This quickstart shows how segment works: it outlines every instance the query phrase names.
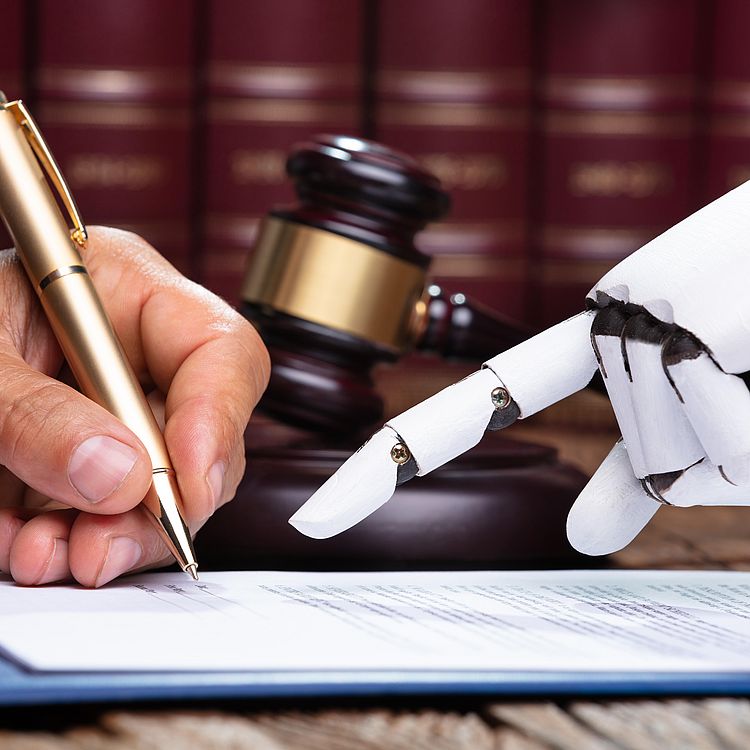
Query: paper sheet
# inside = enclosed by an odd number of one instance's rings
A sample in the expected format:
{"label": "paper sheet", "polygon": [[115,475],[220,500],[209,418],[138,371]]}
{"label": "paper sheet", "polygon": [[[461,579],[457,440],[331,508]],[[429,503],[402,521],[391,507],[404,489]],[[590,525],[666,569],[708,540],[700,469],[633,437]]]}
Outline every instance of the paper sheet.
{"label": "paper sheet", "polygon": [[33,670],[54,671],[229,670],[471,670],[729,672],[750,671],[750,572],[572,571],[492,572],[368,573],[295,573],[249,572],[204,573],[196,584],[181,574],[146,574],[95,591],[65,585],[26,589],[0,578],[0,649]]}

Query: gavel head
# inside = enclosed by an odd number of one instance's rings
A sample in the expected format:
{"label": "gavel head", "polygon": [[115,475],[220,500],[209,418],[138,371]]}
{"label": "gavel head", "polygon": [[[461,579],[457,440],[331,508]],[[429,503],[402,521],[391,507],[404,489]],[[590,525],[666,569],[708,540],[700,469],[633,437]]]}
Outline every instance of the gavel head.
{"label": "gavel head", "polygon": [[266,413],[292,424],[336,434],[354,434],[382,420],[383,403],[374,388],[370,372],[375,363],[394,360],[414,345],[427,323],[426,287],[429,258],[413,245],[416,233],[448,211],[450,200],[437,179],[408,156],[375,143],[348,136],[319,136],[295,147],[287,160],[287,172],[295,184],[297,203],[273,209],[263,221],[242,288],[242,313],[256,325],[270,350],[273,366],[271,381],[261,404]]}

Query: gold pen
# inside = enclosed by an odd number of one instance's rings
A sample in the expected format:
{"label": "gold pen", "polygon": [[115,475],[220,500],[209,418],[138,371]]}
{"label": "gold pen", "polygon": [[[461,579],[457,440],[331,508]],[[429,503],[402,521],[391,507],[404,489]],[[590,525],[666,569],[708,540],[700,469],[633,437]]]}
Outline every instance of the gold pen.
{"label": "gold pen", "polygon": [[[174,470],[160,429],[98,296],[78,250],[87,241],[87,233],[69,189],[33,118],[20,100],[10,102],[0,91],[0,214],[14,242],[18,254],[67,361],[83,393],[105,408],[132,430],[145,446],[152,463],[152,484],[143,502],[160,531],[168,547],[182,568],[197,580],[197,567],[190,534],[183,519],[181,499]],[[73,224],[72,231],[66,223],[49,183],[55,189]]]}

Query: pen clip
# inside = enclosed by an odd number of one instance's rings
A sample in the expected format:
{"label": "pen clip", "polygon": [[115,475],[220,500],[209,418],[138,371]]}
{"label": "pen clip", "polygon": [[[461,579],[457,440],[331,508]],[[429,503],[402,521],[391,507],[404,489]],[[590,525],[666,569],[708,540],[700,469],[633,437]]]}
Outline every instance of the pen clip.
{"label": "pen clip", "polygon": [[6,109],[10,110],[18,122],[26,138],[33,150],[43,170],[54,187],[73,224],[70,234],[72,239],[80,246],[84,246],[88,238],[87,231],[70,190],[67,185],[61,171],[32,116],[22,101],[18,100],[5,105]]}

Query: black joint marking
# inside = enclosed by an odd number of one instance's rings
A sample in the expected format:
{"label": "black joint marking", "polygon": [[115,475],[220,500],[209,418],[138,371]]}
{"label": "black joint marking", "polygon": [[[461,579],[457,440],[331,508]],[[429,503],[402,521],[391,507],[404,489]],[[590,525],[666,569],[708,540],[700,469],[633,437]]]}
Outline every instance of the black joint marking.
{"label": "black joint marking", "polygon": [[647,477],[642,479],[638,479],[645,493],[654,500],[664,505],[671,505],[665,499],[658,494],[652,489],[650,481],[651,477]]}
{"label": "black joint marking", "polygon": [[665,366],[669,366],[678,364],[683,361],[696,359],[707,351],[703,344],[691,334],[679,328],[666,342],[663,350],[662,357]]}
{"label": "black joint marking", "polygon": [[730,484],[734,486],[738,486],[738,485],[728,478],[726,474],[722,465],[719,465],[718,468],[720,474],[723,479]]}
{"label": "black joint marking", "polygon": [[418,472],[418,466],[413,456],[412,455],[406,463],[398,465],[397,470],[397,477],[396,484],[397,486],[405,483],[414,478]]}
{"label": "black joint marking", "polygon": [[486,428],[487,431],[495,431],[503,429],[515,423],[520,418],[520,409],[515,401],[511,401],[504,409],[495,409]]}
{"label": "black joint marking", "polygon": [[624,364],[629,380],[633,382],[632,372],[630,367],[627,349],[627,341],[634,341],[655,344],[661,344],[671,329],[667,325],[662,323],[639,307],[639,312],[632,315],[627,321],[621,333],[620,338],[621,351]]}
{"label": "black joint marking", "polygon": [[680,477],[687,471],[683,469],[670,472],[666,472],[657,474],[649,475],[646,479],[652,489],[654,496],[662,502],[669,505],[672,504],[663,498],[663,493],[668,491]]}
{"label": "black joint marking", "polygon": [[672,376],[669,368],[687,360],[694,360],[704,354],[708,354],[707,350],[700,341],[683,329],[677,327],[663,342],[661,356],[662,368],[668,381],[680,402],[684,404],[684,399]]}
{"label": "black joint marking", "polygon": [[702,458],[684,469],[668,472],[649,475],[640,481],[646,492],[657,501],[665,505],[674,505],[663,497],[663,493],[668,491],[681,476],[691,468],[701,463],[704,459]]}
{"label": "black joint marking", "polygon": [[596,291],[596,301],[588,299],[587,301],[594,307],[602,309],[622,304],[619,301],[602,291]]}
{"label": "black joint marking", "polygon": [[629,339],[645,343],[660,344],[672,333],[673,327],[660,321],[645,311],[642,311],[630,317],[622,334]]}
{"label": "black joint marking", "polygon": [[[607,336],[620,337],[627,320],[622,303],[611,302],[610,306],[604,307],[595,315],[590,332],[590,338],[592,346],[598,365],[603,377],[608,378],[596,337],[600,336]],[[602,299],[612,300],[608,295],[598,292],[597,297],[598,302]]]}
{"label": "black joint marking", "polygon": [[592,323],[591,331],[593,335],[609,336],[620,337],[623,329],[629,317],[626,313],[622,304],[615,303],[608,307],[603,308],[596,314]]}
{"label": "black joint marking", "polygon": [[593,324],[590,333],[590,342],[596,358],[598,367],[601,374],[604,379],[607,379],[607,374],[597,341],[593,331]]}

